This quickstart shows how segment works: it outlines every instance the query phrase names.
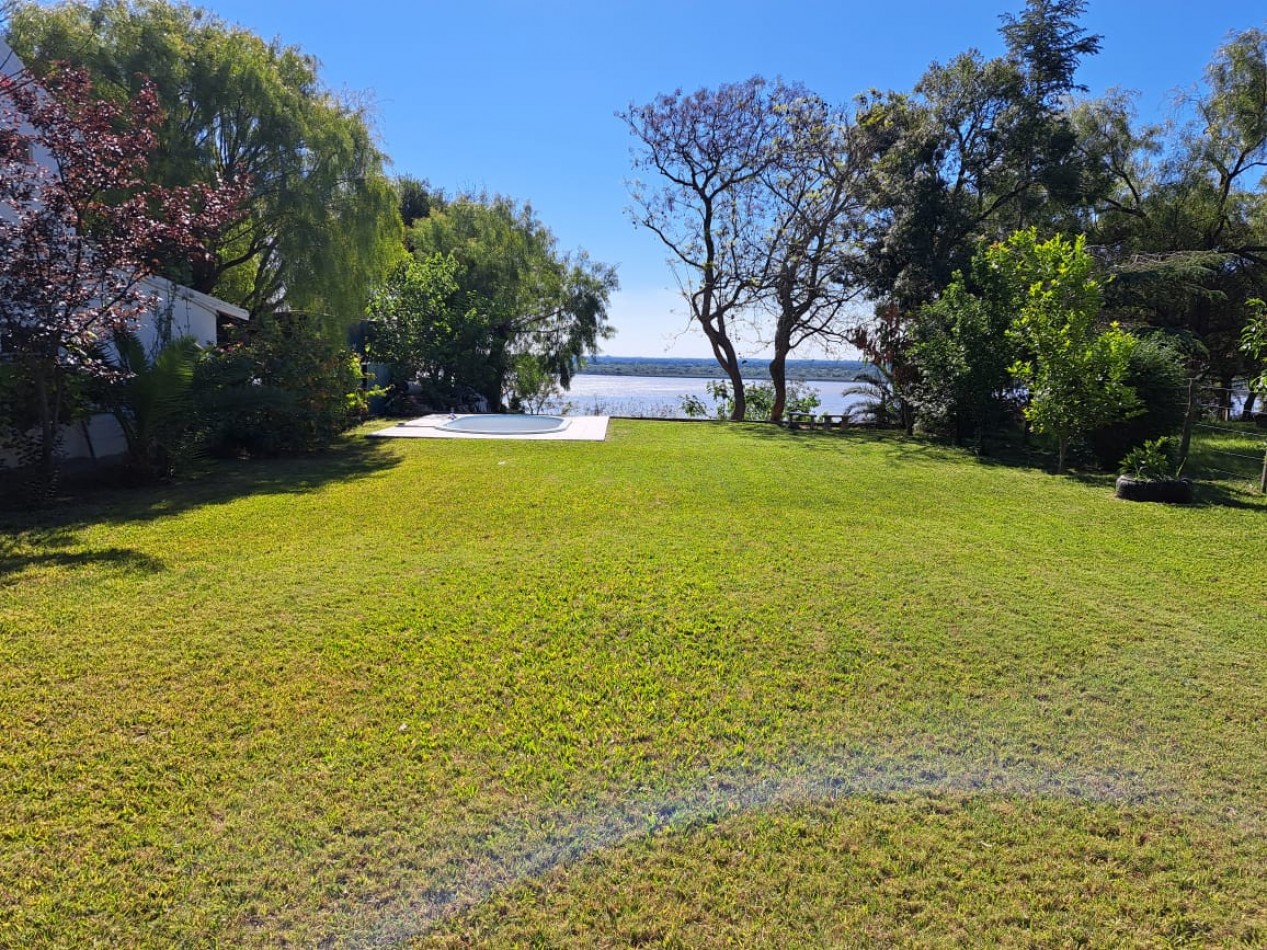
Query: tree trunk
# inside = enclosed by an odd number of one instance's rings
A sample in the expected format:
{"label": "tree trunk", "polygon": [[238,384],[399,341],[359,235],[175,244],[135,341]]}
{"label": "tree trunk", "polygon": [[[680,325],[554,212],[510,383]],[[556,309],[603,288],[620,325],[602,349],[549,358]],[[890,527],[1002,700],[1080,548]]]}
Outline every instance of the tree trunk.
{"label": "tree trunk", "polygon": [[787,353],[786,348],[780,346],[780,341],[776,340],[776,347],[775,354],[770,363],[769,369],[774,391],[774,397],[769,420],[776,423],[782,422],[786,405],[786,363]]}
{"label": "tree trunk", "polygon": [[1232,417],[1231,409],[1232,405],[1232,387],[1235,379],[1229,377],[1225,377],[1220,380],[1220,387],[1218,393],[1217,407],[1220,421],[1230,421]]}
{"label": "tree trunk", "polygon": [[[50,394],[50,367],[39,361],[32,366],[36,394],[40,433],[38,484],[37,489],[41,501],[53,494],[56,472],[55,444],[60,421],[60,392],[54,380],[53,390]],[[57,368],[53,365],[51,375],[55,376]]]}
{"label": "tree trunk", "polygon": [[489,355],[489,362],[494,376],[488,390],[484,393],[490,412],[499,413],[503,411],[502,398],[509,369],[506,352],[508,345],[509,331],[499,326],[494,332]]}
{"label": "tree trunk", "polygon": [[1257,393],[1252,390],[1248,393],[1245,403],[1242,408],[1241,421],[1253,421],[1254,417],[1254,407],[1257,397]]}
{"label": "tree trunk", "polygon": [[718,363],[727,374],[731,383],[733,398],[733,407],[730,421],[743,421],[746,413],[746,393],[740,365],[732,343],[723,330],[704,322],[700,321],[709,340]]}
{"label": "tree trunk", "polygon": [[1056,474],[1064,474],[1066,466],[1066,451],[1068,443],[1068,437],[1061,435],[1058,441],[1058,457]]}

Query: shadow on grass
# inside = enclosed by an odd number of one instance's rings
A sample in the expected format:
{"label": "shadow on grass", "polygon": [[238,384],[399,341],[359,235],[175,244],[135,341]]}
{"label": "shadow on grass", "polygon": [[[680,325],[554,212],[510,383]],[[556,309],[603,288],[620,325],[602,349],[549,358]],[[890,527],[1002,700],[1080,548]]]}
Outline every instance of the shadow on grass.
{"label": "shadow on grass", "polygon": [[28,535],[24,539],[32,550],[18,550],[12,542],[0,542],[0,585],[4,585],[9,578],[29,568],[50,565],[60,567],[79,567],[87,565],[101,565],[118,568],[127,573],[157,573],[166,569],[164,562],[134,549],[122,548],[109,548],[72,552],[40,550],[42,546],[37,531],[35,537]]}
{"label": "shadow on grass", "polygon": [[1224,483],[1197,481],[1195,488],[1195,507],[1223,507],[1244,510],[1255,511],[1267,515],[1267,501],[1263,495],[1247,490],[1242,490]]}
{"label": "shadow on grass", "polygon": [[1019,440],[993,440],[979,453],[968,446],[956,445],[947,440],[923,435],[908,435],[900,429],[857,426],[840,430],[806,429],[790,430],[781,426],[767,425],[749,425],[750,433],[764,440],[795,444],[807,450],[847,452],[850,447],[862,444],[882,446],[890,451],[889,464],[938,463],[953,459],[972,461],[985,465],[1032,469],[1041,469],[1047,457],[1034,448],[1022,445]]}
{"label": "shadow on grass", "polygon": [[859,443],[892,445],[897,447],[906,441],[919,446],[921,440],[906,436],[898,430],[884,430],[859,426],[845,429],[790,429],[782,425],[754,422],[735,423],[719,422],[718,425],[731,425],[743,428],[745,434],[766,442],[793,445],[812,451],[843,451]]}
{"label": "shadow on grass", "polygon": [[[270,494],[307,493],[332,483],[358,479],[395,467],[401,460],[384,442],[353,435],[346,437],[322,454],[293,458],[207,461],[189,476],[169,483],[149,483],[122,487],[116,478],[113,486],[80,478],[72,480],[54,503],[39,510],[0,509],[0,533],[45,550],[77,544],[75,533],[85,527],[145,522],[207,506],[223,504],[244,497]],[[0,546],[0,564],[6,555]]]}

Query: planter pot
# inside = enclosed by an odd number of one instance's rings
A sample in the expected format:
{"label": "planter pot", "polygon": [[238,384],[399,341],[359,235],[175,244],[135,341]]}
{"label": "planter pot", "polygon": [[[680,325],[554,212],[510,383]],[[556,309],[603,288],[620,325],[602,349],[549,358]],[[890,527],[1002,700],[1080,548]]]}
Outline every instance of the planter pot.
{"label": "planter pot", "polygon": [[1173,503],[1189,503],[1193,496],[1192,482],[1186,479],[1144,480],[1122,475],[1116,481],[1116,497],[1127,500]]}

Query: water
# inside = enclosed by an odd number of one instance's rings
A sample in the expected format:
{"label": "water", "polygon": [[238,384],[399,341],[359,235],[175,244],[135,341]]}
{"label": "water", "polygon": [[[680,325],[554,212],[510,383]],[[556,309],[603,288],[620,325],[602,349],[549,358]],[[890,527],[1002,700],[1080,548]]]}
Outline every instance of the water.
{"label": "water", "polygon": [[[706,388],[710,380],[705,378],[625,376],[593,374],[582,374],[574,377],[569,391],[548,409],[574,415],[600,415],[639,416],[653,418],[686,418],[681,406],[684,397],[694,396],[711,408],[714,403]],[[841,414],[865,401],[865,397],[856,395],[844,396],[841,390],[857,384],[838,379],[798,381],[794,384],[804,391],[812,391],[819,396],[820,404],[814,412]]]}

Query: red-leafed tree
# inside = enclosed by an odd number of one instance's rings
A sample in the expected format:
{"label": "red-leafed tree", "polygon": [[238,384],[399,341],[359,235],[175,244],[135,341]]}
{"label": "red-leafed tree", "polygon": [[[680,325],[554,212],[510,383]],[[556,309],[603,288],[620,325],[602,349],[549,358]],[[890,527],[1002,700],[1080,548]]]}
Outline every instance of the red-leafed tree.
{"label": "red-leafed tree", "polygon": [[244,197],[240,184],[164,189],[143,180],[161,117],[153,87],[146,84],[135,98],[123,105],[95,99],[85,73],[64,67],[37,84],[25,71],[0,76],[0,355],[29,391],[32,417],[24,421],[41,484],[50,486],[56,471],[56,447],[66,415],[67,389],[81,379],[115,374],[103,350],[117,332],[135,329],[138,318],[157,303],[144,289],[143,280],[177,259],[196,260]]}

